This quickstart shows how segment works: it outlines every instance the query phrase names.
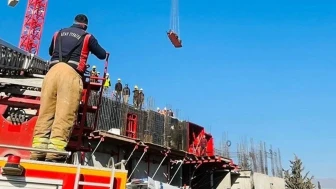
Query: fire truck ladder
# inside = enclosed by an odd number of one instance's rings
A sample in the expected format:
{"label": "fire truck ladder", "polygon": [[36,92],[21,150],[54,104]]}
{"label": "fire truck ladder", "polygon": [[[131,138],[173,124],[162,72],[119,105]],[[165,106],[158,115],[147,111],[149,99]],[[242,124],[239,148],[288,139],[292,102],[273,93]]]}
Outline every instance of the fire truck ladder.
{"label": "fire truck ladder", "polygon": [[[82,164],[78,163],[77,168],[76,176],[75,178],[74,189],[78,189],[80,185],[81,186],[90,186],[103,187],[111,189],[113,189],[114,183],[115,172],[116,166],[121,166],[121,170],[122,169],[126,168],[123,166],[125,162],[125,160],[123,160],[120,162],[115,164],[114,161],[113,157],[111,157],[109,161],[109,163],[108,167],[112,168],[111,169],[111,172],[110,183],[106,184],[104,183],[90,182],[80,181],[81,169],[81,165]],[[75,156],[75,159],[78,159],[78,157]],[[74,162],[79,162],[80,161],[76,161]]]}

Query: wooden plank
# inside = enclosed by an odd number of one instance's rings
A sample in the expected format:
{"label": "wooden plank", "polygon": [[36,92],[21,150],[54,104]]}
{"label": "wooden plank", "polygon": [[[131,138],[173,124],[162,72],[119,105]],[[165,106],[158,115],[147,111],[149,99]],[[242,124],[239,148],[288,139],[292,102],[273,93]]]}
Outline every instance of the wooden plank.
{"label": "wooden plank", "polygon": [[7,84],[19,85],[23,86],[27,86],[32,87],[41,88],[42,86],[43,79],[39,78],[0,78],[0,83]]}

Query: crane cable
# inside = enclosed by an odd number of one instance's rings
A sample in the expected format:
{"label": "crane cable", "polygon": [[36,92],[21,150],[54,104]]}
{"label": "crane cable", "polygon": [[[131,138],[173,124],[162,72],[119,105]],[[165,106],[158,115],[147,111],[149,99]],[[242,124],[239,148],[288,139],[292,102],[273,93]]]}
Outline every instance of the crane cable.
{"label": "crane cable", "polygon": [[174,32],[180,37],[178,38],[181,38],[179,28],[179,7],[178,0],[172,0],[171,12],[170,23],[170,29]]}

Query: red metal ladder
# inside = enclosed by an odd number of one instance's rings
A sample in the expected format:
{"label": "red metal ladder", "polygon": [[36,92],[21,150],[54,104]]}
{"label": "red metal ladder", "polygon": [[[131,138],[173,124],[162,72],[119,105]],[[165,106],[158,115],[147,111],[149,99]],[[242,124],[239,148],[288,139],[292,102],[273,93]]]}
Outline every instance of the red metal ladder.
{"label": "red metal ladder", "polygon": [[114,184],[115,170],[115,166],[113,157],[110,158],[111,166],[111,172],[110,183],[106,184],[105,183],[91,182],[80,181],[81,169],[81,164],[79,163],[78,162],[77,169],[74,185],[74,189],[78,189],[80,185],[81,186],[90,186],[103,187],[111,189],[113,189]]}
{"label": "red metal ladder", "polygon": [[[107,73],[108,61],[109,55],[107,55],[104,68],[104,74],[102,78],[96,77],[84,76],[83,83],[84,87],[82,95],[82,100],[79,108],[77,122],[73,128],[72,135],[68,144],[67,149],[70,151],[74,152],[78,151],[87,152],[91,150],[91,148],[83,143],[84,138],[89,136],[90,133],[95,130],[97,126],[99,109],[102,101],[103,87],[106,79],[105,78]],[[94,117],[92,125],[87,125],[87,113],[93,113]],[[93,102],[97,100],[96,105],[89,105],[90,97],[94,97]],[[96,80],[99,82],[91,82],[90,79]],[[98,99],[95,98],[98,97]]]}

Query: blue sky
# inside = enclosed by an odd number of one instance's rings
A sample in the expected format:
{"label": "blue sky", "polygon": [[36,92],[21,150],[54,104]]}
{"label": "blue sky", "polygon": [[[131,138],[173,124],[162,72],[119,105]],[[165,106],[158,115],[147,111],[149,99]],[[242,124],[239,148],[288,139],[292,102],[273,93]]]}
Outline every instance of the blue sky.
{"label": "blue sky", "polygon": [[[46,59],[51,37],[56,30],[71,25],[74,16],[79,13],[87,14],[89,18],[89,30],[111,54],[109,71],[112,79],[120,78],[132,86],[136,84],[144,89],[146,95],[154,97],[156,105],[162,107],[170,103],[174,109],[180,109],[180,116],[209,128],[218,142],[222,132],[228,132],[231,141],[236,144],[243,137],[253,137],[255,141],[261,140],[281,149],[284,166],[288,166],[287,160],[292,159],[294,153],[301,157],[307,170],[311,171],[316,177],[336,177],[334,170],[336,166],[333,160],[336,155],[334,146],[336,142],[335,129],[336,119],[335,115],[336,99],[335,79],[336,23],[336,1],[326,0],[321,1],[305,0],[292,1],[288,0],[276,1],[256,0],[252,1],[242,0],[231,1],[227,0],[196,1],[186,0],[180,1],[180,32],[185,46],[181,49],[174,49],[164,33],[169,29],[170,0],[159,0],[137,1],[132,0],[112,1],[103,3],[92,1],[86,4],[78,0],[53,0],[49,2],[41,46],[40,55]],[[19,41],[26,1],[21,1],[16,8],[8,8],[5,3],[0,3],[0,38],[17,45]],[[102,68],[102,63],[91,56],[90,63]]]}

